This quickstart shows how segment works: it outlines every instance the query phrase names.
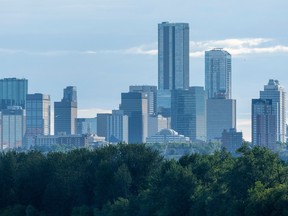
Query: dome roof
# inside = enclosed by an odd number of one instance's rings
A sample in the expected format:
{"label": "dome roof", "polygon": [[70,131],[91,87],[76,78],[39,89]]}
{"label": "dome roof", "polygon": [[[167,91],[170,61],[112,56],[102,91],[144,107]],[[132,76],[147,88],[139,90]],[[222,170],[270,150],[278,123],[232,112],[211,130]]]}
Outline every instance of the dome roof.
{"label": "dome roof", "polygon": [[179,134],[177,132],[171,129],[165,128],[167,129],[162,129],[159,133],[159,135],[171,135],[176,136]]}

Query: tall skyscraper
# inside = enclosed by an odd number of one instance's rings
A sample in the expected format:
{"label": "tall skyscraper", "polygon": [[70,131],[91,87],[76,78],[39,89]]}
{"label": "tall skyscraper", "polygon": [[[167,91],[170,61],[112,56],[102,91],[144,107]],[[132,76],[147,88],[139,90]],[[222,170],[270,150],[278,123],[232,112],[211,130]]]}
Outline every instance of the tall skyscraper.
{"label": "tall skyscraper", "polygon": [[139,92],[147,94],[148,104],[148,114],[151,115],[156,115],[157,111],[157,86],[141,85],[136,85],[134,86],[130,86],[129,88],[129,92]]}
{"label": "tall skyscraper", "polygon": [[69,86],[64,89],[63,99],[59,102],[54,102],[54,134],[56,135],[60,134],[64,134],[68,135],[75,134],[76,130],[75,129],[76,123],[75,125],[75,120],[77,117],[77,90],[75,86]]}
{"label": "tall skyscraper", "polygon": [[231,99],[232,95],[231,90],[231,55],[226,51],[222,49],[219,48],[208,51],[205,52],[205,90],[207,91],[208,97],[209,99],[213,98],[217,98],[219,97],[227,99]]}
{"label": "tall skyscraper", "polygon": [[38,93],[34,94],[27,94],[26,107],[26,136],[45,135],[50,135],[50,114],[51,112],[50,97],[51,96]]}
{"label": "tall skyscraper", "polygon": [[171,90],[180,89],[189,89],[189,25],[186,23],[174,23],[164,22],[159,24],[158,25],[158,86],[157,101],[158,113],[164,116],[170,116],[171,102]]}
{"label": "tall skyscraper", "polygon": [[193,141],[197,140],[201,140],[206,141],[206,112],[205,108],[206,98],[205,93],[203,87],[190,87],[189,90],[176,90],[172,91],[171,106],[171,128],[178,132],[178,133],[190,138]]}
{"label": "tall skyscraper", "polygon": [[2,150],[7,149],[11,149],[21,147],[24,136],[25,130],[25,110],[23,110],[21,106],[8,106],[7,109],[2,110],[1,113],[1,122],[2,122],[0,134],[1,142],[1,148]]}
{"label": "tall skyscraper", "polygon": [[161,90],[168,89],[166,90],[181,89],[189,89],[189,25],[186,23],[174,23],[164,22],[159,24],[158,25],[158,89]]}
{"label": "tall skyscraper", "polygon": [[147,101],[147,94],[143,93],[131,92],[127,93],[122,93],[121,96],[121,104],[119,108],[119,109],[124,111],[124,115],[128,115],[128,143],[134,144],[139,143],[143,143],[146,141],[147,133],[148,116]]}
{"label": "tall skyscraper", "polygon": [[272,101],[272,112],[275,116],[276,114],[277,129],[277,133],[276,140],[279,142],[286,142],[286,92],[283,86],[281,86],[278,80],[276,80],[270,79],[267,85],[264,86],[264,91],[260,91],[260,99],[271,99]]}
{"label": "tall skyscraper", "polygon": [[252,99],[252,143],[254,146],[257,145],[268,148],[274,150],[277,139],[277,125],[276,114],[273,113],[273,103],[271,99]]}
{"label": "tall skyscraper", "polygon": [[0,110],[7,109],[8,106],[21,106],[24,110],[26,107],[26,97],[28,89],[28,81],[27,79],[7,78],[3,78],[5,79],[0,79]]}

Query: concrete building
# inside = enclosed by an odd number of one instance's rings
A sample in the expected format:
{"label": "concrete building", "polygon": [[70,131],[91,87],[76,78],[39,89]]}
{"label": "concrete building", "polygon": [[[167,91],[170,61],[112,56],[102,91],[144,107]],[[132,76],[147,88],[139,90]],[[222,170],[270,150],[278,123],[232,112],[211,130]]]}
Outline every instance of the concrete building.
{"label": "concrete building", "polygon": [[123,142],[128,143],[128,139],[129,123],[129,119],[127,115],[125,115],[123,110],[112,110],[112,114],[109,116],[108,123],[108,130],[107,141],[111,143],[116,143]]}
{"label": "concrete building", "polygon": [[276,117],[277,127],[276,125],[277,134],[276,138],[277,142],[285,142],[286,140],[286,92],[283,86],[281,86],[278,80],[276,80],[270,79],[267,85],[264,86],[264,91],[260,91],[260,99],[271,99],[272,101],[272,113],[277,116]]}
{"label": "concrete building", "polygon": [[170,123],[170,118],[166,118],[160,115],[156,116],[148,116],[148,137],[152,137],[150,136],[154,135],[163,129],[169,128],[167,129],[170,129],[171,128]]}
{"label": "concrete building", "polygon": [[226,99],[230,99],[232,98],[231,87],[231,55],[226,51],[222,49],[218,48],[208,51],[205,52],[205,89],[207,93],[209,99],[221,97]]}
{"label": "concrete building", "polygon": [[59,102],[54,102],[54,134],[57,135],[61,134],[72,135],[76,133],[75,125],[75,120],[77,117],[77,91],[75,86],[69,86],[64,89],[63,99]]}
{"label": "concrete building", "polygon": [[252,143],[255,147],[256,145],[268,148],[274,150],[276,145],[277,139],[277,119],[276,115],[273,111],[273,104],[272,99],[252,99],[252,133]]}
{"label": "concrete building", "polygon": [[23,110],[21,106],[8,106],[7,109],[2,110],[1,113],[1,122],[0,126],[1,126],[0,136],[1,140],[1,149],[3,150],[10,149],[14,149],[20,147],[22,147],[22,144],[24,136],[26,123],[25,122],[25,110]]}

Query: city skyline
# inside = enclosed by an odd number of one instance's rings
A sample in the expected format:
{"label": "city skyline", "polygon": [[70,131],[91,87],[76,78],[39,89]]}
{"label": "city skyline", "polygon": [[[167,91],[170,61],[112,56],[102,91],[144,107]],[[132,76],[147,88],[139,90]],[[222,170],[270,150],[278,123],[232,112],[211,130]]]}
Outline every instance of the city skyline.
{"label": "city skyline", "polygon": [[[164,21],[190,23],[190,86],[204,86],[204,51],[213,48],[221,47],[231,53],[233,61],[232,76],[233,98],[237,100],[237,129],[243,130],[245,139],[250,138],[251,98],[258,98],[258,92],[269,79],[278,79],[284,87],[288,87],[288,77],[285,73],[288,67],[287,59],[288,55],[288,36],[285,27],[287,1],[245,1],[239,2],[235,1],[185,2],[181,4],[174,2],[168,5],[163,4],[162,0],[156,2],[150,1],[136,4],[132,1],[87,1],[80,3],[75,1],[43,2],[11,0],[13,1],[0,1],[1,8],[0,19],[1,32],[0,37],[0,55],[2,60],[0,66],[1,78],[10,77],[25,78],[29,80],[29,94],[38,92],[51,95],[51,101],[59,101],[62,97],[61,92],[63,87],[70,85],[77,86],[78,90],[79,117],[94,117],[99,110],[107,111],[117,108],[120,101],[120,92],[127,92],[130,85],[157,85],[157,24]],[[106,93],[103,98],[104,88],[110,88]],[[220,12],[229,7],[229,11]]]}

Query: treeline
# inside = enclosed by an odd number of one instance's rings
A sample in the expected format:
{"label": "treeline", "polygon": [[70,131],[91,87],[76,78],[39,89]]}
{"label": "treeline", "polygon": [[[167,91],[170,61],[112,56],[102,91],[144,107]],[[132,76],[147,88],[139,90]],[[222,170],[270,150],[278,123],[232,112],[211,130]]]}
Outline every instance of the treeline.
{"label": "treeline", "polygon": [[32,216],[64,216],[68,215],[77,216],[103,215],[108,216],[120,215],[127,216],[133,215],[137,216],[202,215],[288,215],[288,192],[287,165],[279,159],[277,155],[266,149],[258,147],[251,149],[244,145],[239,151],[239,157],[235,158],[225,151],[219,151],[212,155],[204,155],[194,154],[181,157],[178,161],[172,160],[164,160],[158,152],[144,145],[132,145],[121,144],[94,150],[81,149],[63,153],[58,152],[45,155],[39,152],[18,153],[12,152],[2,153],[0,157],[0,215],[7,216],[27,215]]}

